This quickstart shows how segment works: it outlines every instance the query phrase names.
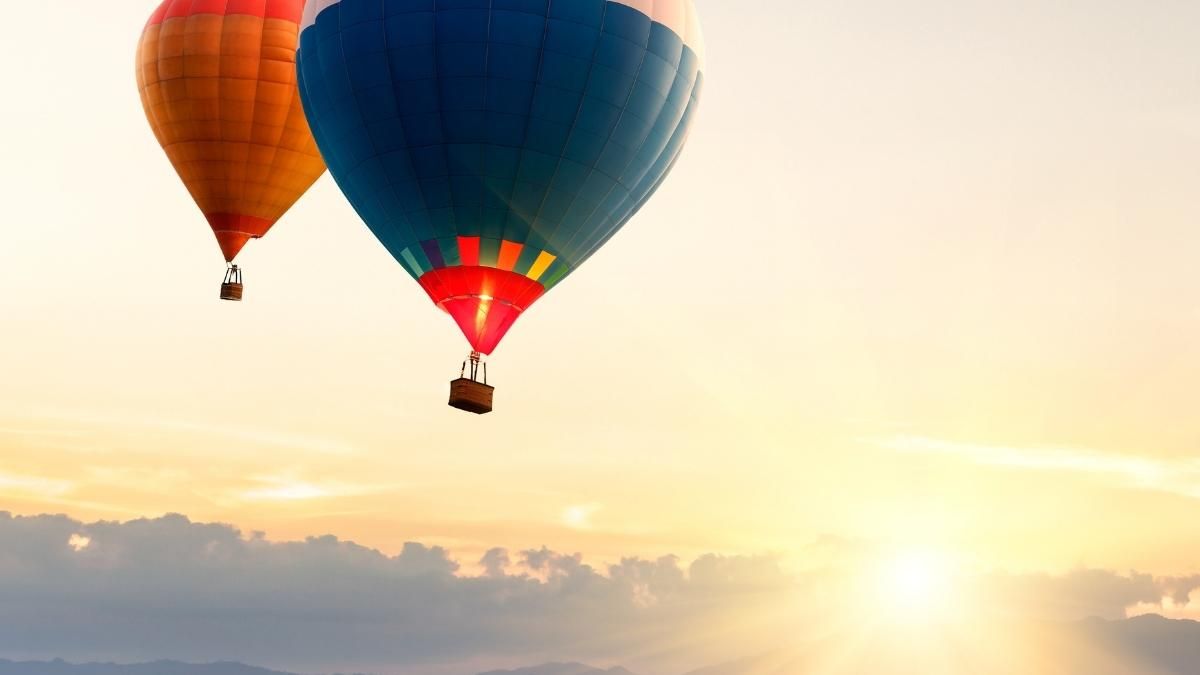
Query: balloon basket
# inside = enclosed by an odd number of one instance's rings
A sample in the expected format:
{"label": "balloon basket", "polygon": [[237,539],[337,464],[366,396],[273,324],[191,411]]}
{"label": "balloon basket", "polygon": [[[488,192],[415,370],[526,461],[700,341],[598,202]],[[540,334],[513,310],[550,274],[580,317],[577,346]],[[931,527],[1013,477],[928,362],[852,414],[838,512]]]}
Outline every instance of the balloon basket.
{"label": "balloon basket", "polygon": [[220,296],[222,300],[238,302],[242,301],[244,288],[241,271],[236,265],[232,265],[227,271],[224,281],[221,286],[221,292]]}
{"label": "balloon basket", "polygon": [[[464,361],[460,378],[451,382],[449,405],[454,408],[479,415],[487,414],[493,411],[493,402],[495,388],[487,384],[486,366],[479,353],[473,352],[467,361]],[[482,381],[479,379],[482,372]]]}

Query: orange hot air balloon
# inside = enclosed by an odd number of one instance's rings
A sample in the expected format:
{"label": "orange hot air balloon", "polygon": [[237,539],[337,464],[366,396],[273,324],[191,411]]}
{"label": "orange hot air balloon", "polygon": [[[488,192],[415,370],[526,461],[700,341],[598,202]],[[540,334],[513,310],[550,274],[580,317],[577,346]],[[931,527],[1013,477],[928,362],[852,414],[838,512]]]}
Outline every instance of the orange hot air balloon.
{"label": "orange hot air balloon", "polygon": [[308,126],[297,89],[296,54],[304,0],[165,0],[150,18],[140,39],[137,56],[137,80],[145,111],[155,135],[214,232],[228,266],[221,298],[240,301],[242,295],[241,270],[232,262],[250,239],[262,237],[323,173],[326,168]]}

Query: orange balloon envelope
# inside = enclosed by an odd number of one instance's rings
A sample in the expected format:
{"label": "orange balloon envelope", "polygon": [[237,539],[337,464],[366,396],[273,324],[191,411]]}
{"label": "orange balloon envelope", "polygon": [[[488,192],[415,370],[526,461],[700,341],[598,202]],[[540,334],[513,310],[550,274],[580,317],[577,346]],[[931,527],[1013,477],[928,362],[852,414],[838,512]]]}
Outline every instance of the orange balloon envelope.
{"label": "orange balloon envelope", "polygon": [[137,58],[137,79],[146,114],[160,144],[212,228],[227,262],[232,262],[249,239],[262,237],[323,173],[325,166],[306,121],[298,91],[295,61],[304,0],[165,0],[152,15],[140,40]]}

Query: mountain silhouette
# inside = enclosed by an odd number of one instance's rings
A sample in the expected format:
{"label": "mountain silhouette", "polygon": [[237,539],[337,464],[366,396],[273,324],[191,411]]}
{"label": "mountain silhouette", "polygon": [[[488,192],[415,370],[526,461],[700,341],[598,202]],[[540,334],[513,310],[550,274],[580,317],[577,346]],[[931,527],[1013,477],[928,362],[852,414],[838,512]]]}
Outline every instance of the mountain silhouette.
{"label": "mountain silhouette", "polygon": [[[1021,670],[1029,675],[1200,675],[1200,622],[1168,619],[1155,614],[1123,620],[1089,619],[1081,622],[995,625],[978,637],[983,643],[1006,639],[1035,655],[1051,656]],[[884,634],[864,644],[848,658],[844,646],[834,639],[774,650],[769,653],[694,671],[687,675],[795,675],[818,672],[827,675],[932,675],[911,660],[902,636]],[[166,661],[126,665],[107,663],[72,664],[62,660],[43,662],[19,662],[0,660],[0,675],[295,675],[232,662],[200,664]],[[602,669],[579,663],[550,663],[513,670],[494,670],[479,675],[635,675],[622,667]]]}
{"label": "mountain silhouette", "polygon": [[503,671],[499,670],[480,674],[484,675],[634,675],[624,668],[616,667],[606,670],[596,668],[579,663],[548,663],[542,665],[514,670]]}
{"label": "mountain silhouette", "polygon": [[46,662],[19,662],[0,660],[0,675],[294,675],[292,674],[229,662],[221,662],[205,664],[191,664],[174,661],[163,661],[126,665],[107,663],[72,664],[62,660],[57,660]]}
{"label": "mountain silhouette", "polygon": [[[18,662],[0,659],[0,675],[296,675],[291,673],[266,669],[233,662],[220,662],[204,664],[193,664],[168,660],[135,664],[95,663],[75,664],[60,660],[33,662]],[[507,671],[494,671],[480,675],[635,675],[624,668],[599,669],[578,663],[548,663],[542,665]]]}

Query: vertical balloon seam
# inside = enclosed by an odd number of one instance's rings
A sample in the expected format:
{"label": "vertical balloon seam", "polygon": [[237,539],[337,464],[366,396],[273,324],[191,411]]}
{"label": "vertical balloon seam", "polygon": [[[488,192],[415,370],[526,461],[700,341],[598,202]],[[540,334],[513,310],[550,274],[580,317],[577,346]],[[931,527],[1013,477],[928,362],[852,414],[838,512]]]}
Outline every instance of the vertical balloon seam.
{"label": "vertical balloon seam", "polygon": [[[259,127],[259,113],[264,112],[263,91],[264,78],[263,69],[263,64],[266,59],[265,51],[267,38],[268,20],[264,18],[262,30],[258,41],[258,57],[255,63],[255,98],[254,109],[251,115],[249,141],[252,148],[255,143],[255,135]],[[269,173],[274,173],[277,169],[274,164],[278,155],[279,148],[277,144],[273,144],[270,149],[270,159],[266,164]],[[265,190],[261,190],[258,199],[265,201],[271,198]],[[280,127],[280,137],[282,137],[284,127]],[[225,9],[228,11],[228,1]],[[249,161],[246,168],[249,170]],[[288,100],[289,106],[292,102]],[[263,236],[259,235],[254,238]]]}
{"label": "vertical balloon seam", "polygon": [[[545,65],[546,42],[550,26],[549,17],[543,17],[542,38],[537,50],[538,54],[534,83],[542,77]],[[530,93],[525,115],[525,123],[522,130],[521,148],[526,147],[530,130],[530,126],[536,100],[536,86]],[[521,158],[519,156],[517,169],[512,178],[508,198],[510,203],[516,190],[520,169]],[[510,230],[512,217],[510,213],[505,220],[505,226],[502,234],[506,239],[509,235],[516,237],[517,233]],[[533,221],[526,224],[528,229],[533,230]],[[532,220],[536,221],[536,217]]]}
{"label": "vertical balloon seam", "polygon": [[[600,235],[606,241],[624,226],[632,216],[646,201],[646,197],[635,199],[631,191],[628,200],[623,200],[627,205],[625,209],[628,215],[611,220],[608,233],[597,231],[592,235]],[[564,248],[568,248],[575,258],[575,267],[579,266],[592,254],[587,248],[576,250],[570,248],[579,232],[577,232],[568,243],[563,244]],[[688,77],[683,69],[688,57],[687,52],[688,45],[684,44],[682,46],[685,50],[681,55],[680,63],[677,67],[677,77]],[[674,124],[673,132],[683,131],[687,125],[681,113],[681,119]],[[660,154],[650,166],[660,165],[663,158]],[[671,144],[667,143],[662,152],[666,154]],[[560,281],[567,275],[563,274],[556,281]],[[665,178],[665,173],[659,176],[660,181]]]}
{"label": "vertical balloon seam", "polygon": [[[402,256],[406,254],[407,259],[418,274],[426,267],[417,256],[419,255],[427,259],[427,254],[423,251],[413,252],[411,245],[400,252]],[[413,236],[414,241],[420,241],[408,212],[400,212],[389,219],[388,225],[391,229],[396,230],[395,217],[403,217],[405,222]],[[389,77],[389,81],[393,81],[392,76],[393,71],[390,58],[383,58]],[[407,130],[401,117],[397,116],[398,123],[407,144]],[[386,176],[390,190],[395,194],[397,189],[389,172]],[[388,33],[386,29],[381,31],[385,54],[388,44]],[[399,93],[392,86],[392,99],[397,102],[397,110],[399,110]],[[340,32],[339,37],[344,49],[344,32]],[[376,141],[373,137],[371,141],[377,152],[379,152]],[[386,0],[382,0],[383,12],[386,13]],[[413,162],[411,155],[406,156],[411,167]],[[420,199],[425,203],[425,197],[424,193],[419,193]],[[415,176],[417,171],[412,166]],[[364,160],[364,164],[370,160]]]}
{"label": "vertical balloon seam", "polygon": [[[392,98],[397,110],[397,123],[407,143],[408,131],[402,118],[398,113],[400,107],[399,92],[392,86]],[[397,216],[402,216],[405,224],[412,236],[412,240],[417,241],[421,240],[408,213],[401,213]],[[394,82],[395,74],[389,57],[385,59],[389,80]],[[390,53],[388,30],[382,30],[385,53]],[[399,202],[399,196],[390,172],[387,176],[390,188]],[[415,177],[416,171],[411,155],[405,153],[406,160]],[[386,14],[386,8],[387,0],[380,0],[383,6],[383,13]],[[420,198],[424,204],[425,198],[421,193]],[[390,225],[395,228],[394,222]],[[414,258],[413,265],[417,264]]]}
{"label": "vertical balloon seam", "polygon": [[[670,174],[685,140],[690,131],[691,111],[696,100],[697,87],[703,76],[698,68],[690,85],[688,100],[681,109],[679,118],[675,121],[672,134],[656,157],[654,161],[639,181],[644,180],[645,176],[654,172],[654,167],[661,167],[655,181],[641,198],[626,204],[625,213],[619,218],[614,220],[614,224],[610,231],[600,237],[605,242],[611,239],[649,200]],[[602,244],[587,245],[589,241],[585,239],[580,260],[588,259]],[[677,71],[677,82],[679,77],[686,77],[682,66],[688,55],[685,51],[681,56],[680,70]]]}
{"label": "vertical balloon seam", "polygon": [[646,171],[653,174],[653,167],[660,165],[667,159],[667,165],[646,193],[640,200],[627,205],[625,213],[615,222],[619,223],[607,232],[596,232],[598,243],[590,243],[586,238],[583,244],[582,260],[586,260],[600,247],[615,235],[657,191],[670,173],[676,162],[683,140],[690,131],[687,123],[692,106],[696,100],[694,94],[695,86],[678,124],[662,150],[656,158],[654,164]]}
{"label": "vertical balloon seam", "polygon": [[[669,163],[669,167],[662,171],[650,189],[641,199],[633,201],[627,200],[623,216],[614,220],[606,232],[597,231],[584,238],[580,245],[581,254],[578,265],[580,265],[603,244],[591,244],[592,240],[601,240],[606,243],[627,224],[653,195],[670,173],[675,163],[673,158]],[[689,119],[697,85],[702,76],[698,70],[689,92],[689,101],[681,110],[678,118],[673,125],[674,129],[671,137],[666,140],[661,151],[655,153],[655,160],[638,181],[644,180],[644,175],[653,172],[653,167],[659,165],[665,157],[677,154],[682,147],[682,143],[676,144],[677,137],[682,133],[685,138],[690,131]],[[659,109],[658,115],[661,116],[670,98],[667,98]],[[677,80],[685,74],[680,69],[676,75]],[[662,120],[655,121],[655,127]],[[636,161],[636,156],[630,162]],[[677,146],[673,151],[672,146]]]}
{"label": "vertical balloon seam", "polygon": [[[629,94],[625,97],[626,99],[617,120],[609,131],[603,145],[606,147],[610,144],[620,119],[628,112],[627,108],[634,91],[634,87],[631,87]],[[593,214],[599,210],[604,198],[602,198],[583,221],[583,228],[589,222]],[[562,245],[563,250],[569,250],[570,243],[578,234],[579,230],[576,230]],[[561,220],[555,226],[546,240],[552,240],[562,226]],[[606,193],[605,198],[618,186],[618,182],[617,177],[609,176],[613,180],[613,184]],[[601,26],[608,17],[608,8],[613,4],[620,4],[610,2],[605,4],[605,13],[602,19]],[[592,166],[589,174],[596,173],[605,174],[596,166]],[[638,67],[639,71],[645,59],[646,51],[643,51]],[[579,193],[576,194],[567,210],[578,201]],[[577,263],[570,266],[572,271],[578,267]],[[598,53],[600,46],[600,42],[598,39],[596,52]],[[595,64],[595,57],[593,57],[593,68]],[[589,73],[589,83],[591,78],[591,73]],[[635,7],[632,11],[638,11]],[[648,50],[648,44],[644,47]],[[581,101],[581,109],[584,102]],[[578,119],[576,119],[576,124],[578,123]],[[586,99],[586,92],[584,96]]]}
{"label": "vertical balloon seam", "polygon": [[[592,78],[601,44],[599,38],[592,50],[592,56],[589,62],[587,75],[583,78],[585,83],[580,96],[580,101],[576,108],[576,112],[563,143],[564,148],[560,149],[554,170],[549,176],[546,190],[533,217],[534,223],[539,221],[552,189],[555,180],[562,168],[564,157],[565,145],[578,126],[580,113],[586,101],[586,82]],[[561,220],[548,235],[539,234],[539,238],[548,243],[553,240],[553,235],[561,225]],[[608,10],[611,3],[605,2],[602,11],[600,19],[600,26],[603,26],[608,14]],[[534,116],[530,115],[526,125],[532,124]],[[572,198],[571,205],[578,199],[578,192]]]}
{"label": "vertical balloon seam", "polygon": [[[574,232],[563,244],[564,249],[569,249],[571,245],[599,210],[608,197],[621,186],[620,176],[608,176],[612,179],[613,184],[584,220],[585,227]],[[622,119],[627,115],[632,115],[628,108],[637,89],[637,76],[635,75],[634,83],[627,96],[618,118],[609,132],[605,143],[606,147],[611,144]],[[639,75],[645,64],[646,56],[650,53],[648,42],[644,48],[637,70]],[[625,223],[610,224],[610,229],[620,229]],[[604,174],[599,168],[594,167],[593,170]],[[667,101],[664,97],[663,108]],[[633,162],[633,156],[629,161]],[[575,268],[580,264],[576,263]]]}
{"label": "vertical balloon seam", "polygon": [[[667,167],[662,171],[649,190],[639,201],[631,205],[627,213],[616,227],[611,228],[608,233],[596,243],[586,248],[580,259],[579,266],[584,262],[616,235],[657,192],[670,175],[680,156],[686,143],[687,138],[690,134],[690,124],[681,123],[676,129],[668,145],[668,150],[673,144],[676,148],[668,153],[665,149],[663,154],[656,161],[656,165],[669,155],[670,157]],[[682,120],[689,122],[692,115],[699,102],[698,94],[702,75],[698,75],[696,83],[693,88]]]}

